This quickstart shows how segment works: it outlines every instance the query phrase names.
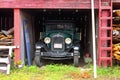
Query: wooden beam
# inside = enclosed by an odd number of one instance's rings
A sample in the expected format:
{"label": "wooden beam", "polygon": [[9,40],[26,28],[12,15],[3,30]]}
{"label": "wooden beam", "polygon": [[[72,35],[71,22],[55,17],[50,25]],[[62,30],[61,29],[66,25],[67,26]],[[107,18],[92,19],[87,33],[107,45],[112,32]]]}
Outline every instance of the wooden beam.
{"label": "wooden beam", "polygon": [[120,0],[113,0],[113,3],[117,2],[120,3]]}
{"label": "wooden beam", "polygon": [[[16,8],[14,10],[14,45],[19,46],[20,46],[20,9]],[[15,54],[15,62],[18,63],[16,62],[20,61],[20,48],[18,48],[14,50]]]}
{"label": "wooden beam", "polygon": [[[37,9],[42,8],[46,8],[51,9],[52,7],[52,9],[56,8],[60,9],[58,8],[67,9],[90,9],[91,8],[90,5],[90,0],[0,0],[0,8],[39,8]],[[94,0],[95,2],[95,8],[98,9],[98,1],[100,0]],[[120,3],[120,0],[113,0],[113,3]]]}
{"label": "wooden beam", "polygon": [[[60,9],[58,8],[65,9],[90,9],[91,8],[90,5],[90,0],[13,0],[11,1],[8,0],[4,1],[0,1],[0,8],[30,8],[45,9],[43,8],[48,9]],[[95,8],[98,8],[98,0],[95,0]]]}

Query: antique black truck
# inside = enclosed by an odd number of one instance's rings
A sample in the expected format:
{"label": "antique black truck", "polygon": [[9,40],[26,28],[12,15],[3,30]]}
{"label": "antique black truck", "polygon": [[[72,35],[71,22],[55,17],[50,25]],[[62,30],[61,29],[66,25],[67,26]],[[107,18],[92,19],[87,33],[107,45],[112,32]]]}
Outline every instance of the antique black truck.
{"label": "antique black truck", "polygon": [[37,66],[42,66],[42,61],[43,59],[60,60],[69,59],[73,59],[74,66],[77,67],[79,66],[80,50],[80,40],[79,38],[80,36],[79,33],[75,30],[79,28],[76,28],[74,23],[73,21],[59,20],[55,21],[57,20],[52,20],[50,21],[46,21],[45,24],[41,37],[41,41],[40,39],[36,44],[35,49],[36,47],[35,54],[35,62]]}

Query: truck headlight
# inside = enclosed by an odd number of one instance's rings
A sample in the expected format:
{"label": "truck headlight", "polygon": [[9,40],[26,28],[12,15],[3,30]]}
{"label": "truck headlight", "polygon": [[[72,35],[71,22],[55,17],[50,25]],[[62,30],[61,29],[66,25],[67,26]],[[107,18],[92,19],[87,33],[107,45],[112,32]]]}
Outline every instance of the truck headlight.
{"label": "truck headlight", "polygon": [[71,38],[66,38],[65,41],[66,44],[70,44],[71,42]]}
{"label": "truck headlight", "polygon": [[48,37],[47,36],[44,40],[45,43],[47,44],[51,42],[51,39]]}

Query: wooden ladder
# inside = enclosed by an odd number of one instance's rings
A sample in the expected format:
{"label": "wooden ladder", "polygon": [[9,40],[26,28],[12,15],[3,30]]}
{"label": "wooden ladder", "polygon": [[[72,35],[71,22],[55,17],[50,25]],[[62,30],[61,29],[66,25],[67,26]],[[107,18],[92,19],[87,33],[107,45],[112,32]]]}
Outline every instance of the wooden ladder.
{"label": "wooden ladder", "polygon": [[99,31],[98,46],[98,66],[112,66],[112,0],[99,0]]}
{"label": "wooden ladder", "polygon": [[[11,60],[12,52],[14,48],[20,48],[17,46],[0,46],[0,51],[1,49],[0,56],[0,71],[2,72],[6,72],[6,74],[10,74],[10,70]],[[6,52],[8,53],[3,53]],[[8,51],[7,52],[7,50],[8,50]],[[4,54],[1,54],[2,53]]]}

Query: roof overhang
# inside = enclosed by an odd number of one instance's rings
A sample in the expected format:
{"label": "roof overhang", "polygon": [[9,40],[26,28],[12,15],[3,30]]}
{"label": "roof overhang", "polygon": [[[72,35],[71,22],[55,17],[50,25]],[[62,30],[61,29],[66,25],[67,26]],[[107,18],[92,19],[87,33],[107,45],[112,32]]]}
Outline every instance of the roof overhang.
{"label": "roof overhang", "polygon": [[[91,5],[90,7],[91,3],[91,0],[0,0],[0,8],[4,9],[5,8],[19,8],[24,9],[22,8],[33,9],[91,9]],[[120,0],[113,0],[113,8],[120,8]],[[99,0],[94,0],[94,3],[95,9],[98,9]]]}

